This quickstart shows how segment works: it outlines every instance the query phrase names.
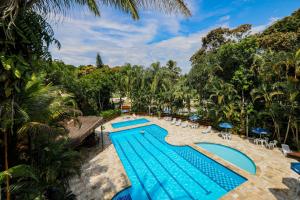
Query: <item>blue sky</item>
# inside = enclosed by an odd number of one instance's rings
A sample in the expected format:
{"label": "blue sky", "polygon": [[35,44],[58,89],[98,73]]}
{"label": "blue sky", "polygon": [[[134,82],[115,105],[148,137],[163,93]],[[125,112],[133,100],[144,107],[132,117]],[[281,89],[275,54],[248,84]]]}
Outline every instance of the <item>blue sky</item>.
{"label": "blue sky", "polygon": [[233,28],[241,24],[248,23],[252,24],[253,28],[252,32],[258,32],[263,30],[275,21],[285,16],[289,15],[300,7],[300,0],[186,0],[187,3],[192,13],[192,17],[186,18],[180,15],[168,15],[157,11],[149,10],[140,12],[141,19],[137,21],[133,21],[130,16],[119,11],[101,5],[101,17],[95,17],[88,12],[81,12],[76,8],[66,16],[57,16],[58,20],[51,20],[57,38],[62,44],[62,49],[50,48],[54,59],[61,59],[66,63],[75,65],[94,64],[96,53],[100,52],[104,63],[113,66],[120,65],[127,63],[138,64],[148,66],[153,62],[159,61],[163,64],[170,59],[175,60],[185,73],[191,68],[189,59],[195,51],[201,47],[201,39],[211,30],[220,26]]}

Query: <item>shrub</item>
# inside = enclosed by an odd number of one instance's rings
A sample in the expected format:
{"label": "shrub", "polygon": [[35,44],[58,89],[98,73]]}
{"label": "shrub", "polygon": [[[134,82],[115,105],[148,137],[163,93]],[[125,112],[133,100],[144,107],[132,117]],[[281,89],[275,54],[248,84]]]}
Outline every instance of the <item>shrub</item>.
{"label": "shrub", "polygon": [[121,113],[122,112],[118,109],[116,109],[112,110],[114,109],[110,110],[102,111],[100,114],[100,116],[104,118],[105,119],[109,119],[119,116]]}

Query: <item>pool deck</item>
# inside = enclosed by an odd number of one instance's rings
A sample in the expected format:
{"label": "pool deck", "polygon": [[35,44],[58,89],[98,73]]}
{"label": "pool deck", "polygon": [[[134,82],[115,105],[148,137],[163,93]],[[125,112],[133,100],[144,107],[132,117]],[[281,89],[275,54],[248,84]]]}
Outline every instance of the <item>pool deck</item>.
{"label": "pool deck", "polygon": [[[206,127],[199,127],[198,129],[184,128],[173,125],[169,122],[155,117],[142,117],[149,120],[150,122],[142,124],[114,129],[111,127],[111,123],[123,121],[123,117],[119,117],[104,124],[105,127],[104,152],[98,147],[87,149],[85,153],[85,161],[82,167],[82,173],[80,177],[74,177],[70,182],[71,189],[79,200],[83,199],[88,200],[97,199],[111,199],[117,193],[123,189],[130,186],[130,182],[114,147],[111,143],[108,137],[108,132],[112,132],[152,124],[156,124],[167,130],[168,134],[166,138],[167,142],[173,145],[189,145],[199,151],[241,175],[249,180],[225,195],[221,199],[225,200],[242,199],[252,199],[269,200],[273,199],[282,200],[292,200],[300,199],[300,196],[296,196],[297,182],[298,175],[290,169],[290,163],[297,161],[289,158],[286,158],[278,148],[271,150],[265,148],[260,145],[256,145],[241,137],[236,135],[232,135],[232,140],[224,140],[219,136],[219,132],[214,130],[208,134],[202,134],[201,131],[206,129]],[[245,171],[238,168],[224,160],[214,155],[195,145],[200,142],[208,142],[222,144],[236,149],[244,153],[248,156],[255,162],[257,169],[256,175],[252,175]]]}

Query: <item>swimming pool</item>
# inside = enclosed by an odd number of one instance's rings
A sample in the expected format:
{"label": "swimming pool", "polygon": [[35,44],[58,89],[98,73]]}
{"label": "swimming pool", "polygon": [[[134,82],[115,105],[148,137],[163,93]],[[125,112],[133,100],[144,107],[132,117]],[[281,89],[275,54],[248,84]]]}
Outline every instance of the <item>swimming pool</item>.
{"label": "swimming pool", "polygon": [[218,199],[228,192],[246,181],[246,179],[213,160],[201,153],[188,146],[173,146],[165,142],[164,138],[167,134],[166,130],[154,124],[146,126],[110,133],[110,137],[116,149],[122,163],[131,182],[131,186],[114,197],[115,200],[128,199],[138,200],[149,199],[199,199],[203,200],[207,199],[211,200]]}
{"label": "swimming pool", "polygon": [[250,173],[251,174],[255,174],[256,172],[256,167],[254,163],[248,156],[241,152],[233,148],[219,144],[211,143],[199,143],[196,145],[220,157],[238,167]]}
{"label": "swimming pool", "polygon": [[124,121],[120,122],[112,123],[112,127],[115,128],[119,128],[129,126],[141,124],[149,122],[150,121],[144,118],[140,118],[142,119],[137,119]]}

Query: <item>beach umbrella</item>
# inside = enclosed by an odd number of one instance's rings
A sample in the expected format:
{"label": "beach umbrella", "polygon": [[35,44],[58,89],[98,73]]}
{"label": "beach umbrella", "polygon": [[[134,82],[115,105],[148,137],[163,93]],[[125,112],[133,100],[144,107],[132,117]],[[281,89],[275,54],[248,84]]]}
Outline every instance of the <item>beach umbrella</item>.
{"label": "beach umbrella", "polygon": [[233,125],[232,124],[227,122],[222,122],[224,123],[220,123],[219,126],[221,128],[229,129],[233,128]]}
{"label": "beach umbrella", "polygon": [[222,122],[224,123],[220,123],[219,126],[221,128],[222,128],[226,129],[226,133],[228,128],[229,129],[233,128],[233,125],[232,124],[227,122]]}
{"label": "beach umbrella", "polygon": [[196,121],[200,119],[201,117],[195,114],[195,115],[190,116],[189,119],[192,121]]}
{"label": "beach umbrella", "polygon": [[171,109],[165,108],[163,111],[164,114],[169,114],[167,115],[171,114]]}
{"label": "beach umbrella", "polygon": [[258,127],[254,127],[256,128],[252,128],[251,131],[251,132],[255,134],[260,135],[261,138],[261,135],[268,135],[270,132],[266,129]]}

